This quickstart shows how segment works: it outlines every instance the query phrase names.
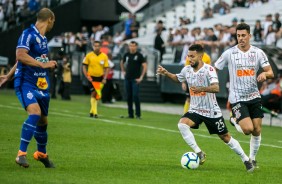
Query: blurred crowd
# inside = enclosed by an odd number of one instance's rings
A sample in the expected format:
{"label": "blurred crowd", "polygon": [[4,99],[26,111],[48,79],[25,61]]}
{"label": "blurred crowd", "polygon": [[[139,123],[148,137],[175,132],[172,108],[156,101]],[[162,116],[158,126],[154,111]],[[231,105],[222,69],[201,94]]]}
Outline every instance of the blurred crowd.
{"label": "blurred crowd", "polygon": [[[80,32],[75,33],[71,32],[65,32],[58,36],[54,38],[56,42],[60,42],[62,46],[59,51],[54,53],[51,57],[58,61],[58,67],[53,71],[52,76],[52,83],[53,85],[51,89],[52,98],[57,98],[56,94],[59,94],[63,100],[71,100],[70,91],[72,78],[71,77],[71,62],[73,53],[81,53],[83,57],[89,52],[93,50],[92,45],[93,41],[101,41],[101,47],[100,51],[104,53],[108,56],[110,69],[109,73],[107,77],[107,82],[104,87],[102,91],[102,103],[111,103],[122,98],[118,88],[117,84],[112,82],[114,71],[113,69],[115,65],[112,61],[114,52],[115,53],[114,57],[118,57],[119,60],[121,57],[120,51],[116,51],[119,46],[124,41],[125,37],[123,37],[117,33],[113,36],[109,31],[108,27],[100,25],[95,25],[97,26],[92,26],[90,31],[86,26],[82,27]],[[82,85],[83,85],[85,94],[89,94],[88,80],[82,75]]]}
{"label": "blurred crowd", "polygon": [[207,6],[204,10],[202,19],[205,19],[212,18],[214,13],[219,13],[217,14],[224,15],[230,13],[230,9],[231,7],[225,2],[221,0],[219,0],[217,3],[216,2],[212,8],[209,1],[207,4]]}
{"label": "blurred crowd", "polygon": [[[184,64],[190,43],[199,43],[203,45],[207,54],[211,57],[212,64],[225,50],[237,44],[236,35],[236,25],[241,22],[244,22],[244,19],[238,20],[235,16],[229,25],[226,25],[219,23],[211,27],[203,28],[197,27],[189,30],[186,25],[191,23],[189,19],[179,18],[178,27],[166,27],[161,19],[156,23],[155,32],[154,48],[160,52],[160,62],[162,62],[162,57],[168,50],[172,50],[172,54],[174,54],[174,61],[169,61],[175,63]],[[112,59],[120,59],[123,53],[125,53],[127,48],[125,42],[128,39],[135,38],[139,36],[140,23],[133,14],[129,14],[128,17],[124,21],[124,30],[120,32],[111,33],[108,27],[101,25],[97,25],[90,28],[83,26],[80,32],[76,33],[68,32],[64,33],[59,37],[63,43],[63,47],[66,53],[70,54],[75,51],[82,52],[85,54],[89,51],[92,50],[91,43],[96,40],[102,42],[102,53],[110,54]],[[253,40],[254,44],[275,46],[278,40],[282,35],[280,16],[279,12],[274,14],[265,15],[265,20],[257,20],[255,25],[252,29]],[[219,0],[212,9],[213,13],[230,13],[230,8],[238,6],[243,7],[238,1],[234,2],[232,7],[229,7],[224,1]],[[250,7],[250,4],[259,3],[256,1],[245,1],[245,7]],[[164,37],[163,31],[166,31],[168,37]]]}
{"label": "blurred crowd", "polygon": [[263,83],[260,89],[260,92],[262,101],[262,105],[267,108],[275,111],[279,113],[282,109],[281,110],[282,106],[282,76],[278,76],[278,78],[274,79],[269,79]]}
{"label": "blurred crowd", "polygon": [[[236,35],[236,25],[244,20],[239,20],[235,17],[229,25],[219,23],[211,27],[202,28],[198,27],[189,30],[186,25],[193,23],[189,18],[179,17],[178,27],[166,27],[160,19],[156,24],[155,33],[154,48],[160,52],[160,62],[162,62],[163,55],[170,49],[174,55],[174,63],[184,64],[190,43],[199,43],[203,45],[207,54],[211,57],[212,63],[228,48],[237,44]],[[108,55],[111,60],[120,60],[122,56],[127,50],[126,40],[139,37],[140,22],[134,14],[128,14],[128,17],[124,20],[123,31],[112,33],[108,26],[98,25],[90,27],[83,26],[80,32],[65,32],[54,38],[56,41],[60,40],[64,54],[57,56],[62,62],[61,72],[70,73],[72,52],[80,52],[84,54],[92,50],[92,45],[93,41],[100,41],[102,45],[101,51]],[[33,15],[42,7],[52,7],[57,5],[62,2],[58,0],[0,0],[0,30],[4,31]],[[265,15],[265,20],[257,20],[255,25],[252,29],[253,40],[255,44],[275,46],[277,42],[282,36],[282,30],[279,12],[272,14]],[[232,6],[230,6],[222,0],[218,0],[212,7],[209,2],[204,10],[202,19],[212,18],[215,13],[222,15],[230,13],[231,8],[238,7],[252,8],[257,7],[269,1],[263,0],[234,0]],[[63,75],[60,74],[61,81],[67,82],[61,85],[69,88],[68,83],[72,82],[69,74]],[[70,99],[69,93],[67,88],[67,92],[59,91],[63,99]],[[163,33],[165,30],[167,34],[165,38]],[[112,78],[113,74],[112,72],[108,79]]]}
{"label": "blurred crowd", "polygon": [[81,52],[85,54],[91,50],[92,50],[92,45],[93,41],[100,41],[102,44],[101,51],[106,54],[111,54],[113,58],[118,57],[119,57],[121,47],[124,42],[125,38],[125,35],[118,32],[113,35],[110,32],[108,27],[106,26],[99,25],[95,26],[92,26],[90,32],[86,26],[82,27],[80,32],[75,33],[71,32],[66,32],[55,38],[56,41],[61,40],[62,44],[62,46],[67,54],[70,54],[76,51]]}
{"label": "blurred crowd", "polygon": [[251,8],[255,8],[260,6],[264,3],[266,3],[270,1],[268,0],[233,0],[232,4],[231,6],[224,1],[222,0],[218,0],[218,2],[213,5],[213,7],[212,8],[210,2],[207,3],[207,5],[204,10],[202,19],[204,19],[213,18],[213,14],[216,13],[223,15],[230,13],[232,7],[233,8],[238,7]]}
{"label": "blurred crowd", "polygon": [[241,7],[250,8],[254,8],[260,6],[264,3],[271,2],[271,0],[233,0],[232,5],[232,7]]}
{"label": "blurred crowd", "polygon": [[5,31],[17,25],[18,25],[25,20],[31,17],[43,7],[54,7],[61,3],[59,2],[62,0],[0,0],[0,32]]}
{"label": "blurred crowd", "polygon": [[[177,28],[168,28],[169,32],[167,40],[164,40],[164,46],[170,46],[174,49],[175,53],[175,58],[174,62],[177,63],[185,61],[189,45],[197,41],[203,44],[208,55],[210,55],[213,61],[221,55],[224,50],[237,44],[236,35],[236,25],[240,22],[244,22],[243,18],[239,21],[235,16],[230,25],[216,24],[212,27],[203,28],[197,27],[190,30],[184,26]],[[280,17],[280,13],[275,13],[273,17],[272,14],[267,14],[264,21],[258,20],[256,22],[255,27],[252,28],[253,42],[258,45],[276,46],[277,41],[282,37],[282,33]],[[163,26],[162,22],[158,22],[156,26],[156,31],[158,34],[159,30],[165,30],[166,28],[161,26]]]}

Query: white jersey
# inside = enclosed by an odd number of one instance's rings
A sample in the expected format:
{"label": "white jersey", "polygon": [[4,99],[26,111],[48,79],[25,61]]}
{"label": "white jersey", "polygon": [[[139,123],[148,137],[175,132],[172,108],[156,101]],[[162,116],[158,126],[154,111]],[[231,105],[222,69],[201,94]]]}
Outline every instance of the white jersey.
{"label": "white jersey", "polygon": [[270,65],[267,57],[263,51],[255,46],[251,46],[249,50],[246,52],[241,51],[237,45],[225,51],[221,56],[215,63],[215,67],[221,71],[227,63],[228,65],[229,74],[230,78],[229,99],[231,104],[241,101],[249,101],[253,99],[261,97],[258,89],[257,82],[257,72],[259,69],[259,67],[265,67]]}
{"label": "white jersey", "polygon": [[[182,82],[187,81],[189,88],[193,86],[200,87],[207,87],[211,85],[213,83],[218,83],[218,79],[217,74],[214,68],[208,64],[203,63],[205,64],[196,72],[194,72],[193,67],[189,66],[191,65],[186,66],[182,69],[181,73],[177,74],[176,75],[179,81]],[[191,112],[196,113],[203,116],[211,118],[217,118],[222,116],[222,114],[217,102],[216,98],[215,93],[210,93],[206,92],[196,93],[193,92],[189,89],[190,95],[190,106],[188,112]]]}

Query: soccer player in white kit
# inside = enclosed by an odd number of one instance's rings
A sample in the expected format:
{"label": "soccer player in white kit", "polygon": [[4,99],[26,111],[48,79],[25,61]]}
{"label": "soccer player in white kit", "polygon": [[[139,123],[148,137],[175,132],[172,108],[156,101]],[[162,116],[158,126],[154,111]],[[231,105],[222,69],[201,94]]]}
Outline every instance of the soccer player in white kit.
{"label": "soccer player in white kit", "polygon": [[191,98],[190,105],[188,112],[184,114],[179,121],[178,126],[180,132],[182,136],[185,141],[193,150],[199,156],[201,165],[205,162],[206,155],[200,148],[197,144],[195,140],[194,135],[189,128],[198,129],[201,123],[204,122],[210,134],[217,134],[236,154],[240,156],[245,165],[248,172],[252,172],[254,169],[253,165],[250,161],[248,156],[245,154],[238,141],[231,136],[228,131],[221,112],[216,99],[215,93],[219,92],[218,77],[215,69],[211,65],[205,64],[202,60],[204,50],[202,46],[198,44],[193,44],[189,49],[188,56],[190,61],[190,65],[184,67],[179,74],[173,74],[169,72],[161,66],[158,66],[157,73],[165,76],[170,78],[176,82],[182,82],[187,81],[189,88]]}
{"label": "soccer player in white kit", "polygon": [[[230,119],[233,126],[240,132],[246,135],[251,134],[250,145],[250,154],[249,156],[255,168],[258,168],[257,162],[255,158],[259,149],[261,141],[261,132],[262,118],[264,117],[263,112],[261,109],[261,97],[258,89],[257,82],[262,82],[269,78],[273,78],[274,76],[273,72],[266,55],[262,50],[254,46],[250,45],[250,40],[251,36],[250,31],[250,26],[244,23],[242,23],[237,25],[236,30],[238,44],[235,46],[225,51],[215,63],[215,68],[221,70],[223,69],[225,65],[228,65],[230,79],[229,100],[231,104],[233,117]],[[257,72],[259,67],[263,68],[263,72],[257,76]]]}

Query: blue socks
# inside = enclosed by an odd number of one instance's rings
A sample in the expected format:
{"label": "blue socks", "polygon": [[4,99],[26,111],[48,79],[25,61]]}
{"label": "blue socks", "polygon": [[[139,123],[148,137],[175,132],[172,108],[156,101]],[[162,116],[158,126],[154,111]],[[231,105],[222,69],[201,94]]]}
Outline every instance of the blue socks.
{"label": "blue socks", "polygon": [[29,115],[28,119],[23,123],[21,135],[20,148],[20,149],[22,152],[26,152],[27,150],[28,145],[31,140],[35,130],[36,130],[36,125],[39,120],[40,120],[40,116],[38,115]]}
{"label": "blue socks", "polygon": [[37,143],[38,151],[43,153],[46,154],[47,137],[48,136],[46,131],[47,129],[47,125],[43,125],[45,126],[37,126],[35,131],[34,134],[34,138],[36,139]]}

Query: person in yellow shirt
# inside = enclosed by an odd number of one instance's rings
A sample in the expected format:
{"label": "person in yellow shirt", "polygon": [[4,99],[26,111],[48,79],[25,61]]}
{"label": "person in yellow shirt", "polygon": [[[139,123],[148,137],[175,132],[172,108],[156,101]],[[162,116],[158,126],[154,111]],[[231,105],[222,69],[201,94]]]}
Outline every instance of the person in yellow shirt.
{"label": "person in yellow shirt", "polygon": [[71,73],[71,67],[70,63],[69,58],[68,56],[64,56],[63,59],[63,66],[62,64],[63,70],[62,75],[63,87],[61,95],[63,100],[71,100],[70,94],[71,80],[72,80]]}
{"label": "person in yellow shirt", "polygon": [[[186,98],[184,106],[184,113],[188,112],[189,107],[190,103],[190,97],[189,88],[186,82],[183,82],[182,84],[182,88],[184,92],[185,90]],[[204,53],[202,59],[203,62],[207,64],[211,64],[211,59],[209,55],[205,52]],[[186,59],[185,66],[190,65],[190,62],[188,57],[186,57]]]}
{"label": "person in yellow shirt", "polygon": [[93,51],[87,54],[85,57],[83,61],[83,72],[86,78],[88,79],[91,92],[91,98],[90,102],[91,104],[90,113],[90,117],[98,118],[97,106],[98,102],[101,98],[101,92],[103,87],[106,82],[107,77],[109,70],[109,66],[108,59],[107,55],[103,53],[100,51],[101,47],[101,42],[97,41],[94,41],[92,47],[93,45]]}

